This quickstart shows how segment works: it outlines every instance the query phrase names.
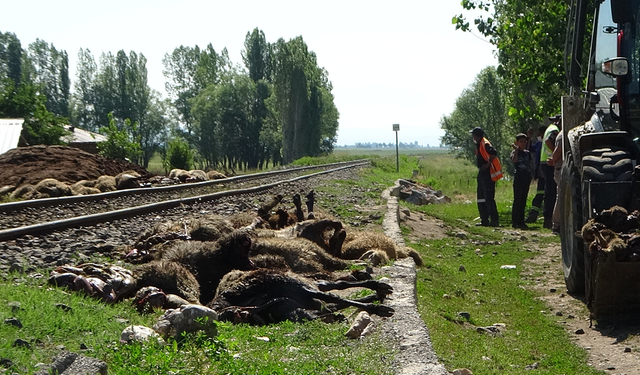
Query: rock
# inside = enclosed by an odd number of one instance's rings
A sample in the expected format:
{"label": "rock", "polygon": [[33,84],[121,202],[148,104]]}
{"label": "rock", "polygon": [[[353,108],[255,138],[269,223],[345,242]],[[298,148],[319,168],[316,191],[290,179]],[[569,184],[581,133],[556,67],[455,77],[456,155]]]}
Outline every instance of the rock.
{"label": "rock", "polygon": [[474,374],[470,370],[466,368],[461,368],[463,369],[456,369],[453,371],[453,375],[472,375]]}
{"label": "rock", "polygon": [[69,306],[65,304],[61,303],[56,303],[54,306],[61,309],[62,310],[66,312],[69,312],[73,310],[72,307]]}
{"label": "rock", "polygon": [[69,375],[106,375],[108,367],[106,363],[100,360],[94,358],[82,356],[71,352],[64,352],[59,354],[54,358],[53,362],[49,368],[38,371],[35,375],[46,375],[50,374]]}
{"label": "rock", "polygon": [[0,358],[0,366],[7,368],[13,366],[13,362],[10,359],[6,358]]}
{"label": "rock", "polygon": [[15,340],[12,345],[14,347],[19,347],[30,348],[31,346],[29,342],[25,340],[19,338]]}
{"label": "rock", "polygon": [[539,364],[540,363],[536,362],[530,365],[525,366],[525,370],[531,370],[538,369],[539,365]]}
{"label": "rock", "polygon": [[139,342],[143,342],[148,341],[152,338],[156,338],[160,344],[164,342],[164,341],[154,330],[147,327],[142,326],[138,325],[132,325],[125,328],[121,334],[120,342],[124,343]]}
{"label": "rock", "polygon": [[214,322],[219,318],[214,310],[204,306],[191,304],[182,306],[178,309],[169,309],[164,314],[152,328],[163,337],[179,337],[184,332],[190,333],[202,330],[210,337],[215,337],[217,334],[217,328]]}
{"label": "rock", "polygon": [[15,318],[9,318],[4,320],[4,324],[12,325],[18,328],[22,328],[23,327],[22,324],[19,319]]}
{"label": "rock", "polygon": [[361,311],[356,317],[354,321],[349,329],[345,335],[348,337],[353,339],[362,337],[364,331],[367,327],[373,323],[371,318],[369,314],[365,311]]}
{"label": "rock", "polygon": [[21,311],[24,311],[24,308],[21,307],[21,303],[17,301],[12,301],[7,304],[11,309],[11,312],[14,313]]}
{"label": "rock", "polygon": [[467,320],[471,319],[470,318],[470,313],[466,312],[461,312],[457,314],[459,315],[457,316],[459,316]]}
{"label": "rock", "polygon": [[575,334],[583,334],[586,332],[582,329],[579,329],[575,331]]}

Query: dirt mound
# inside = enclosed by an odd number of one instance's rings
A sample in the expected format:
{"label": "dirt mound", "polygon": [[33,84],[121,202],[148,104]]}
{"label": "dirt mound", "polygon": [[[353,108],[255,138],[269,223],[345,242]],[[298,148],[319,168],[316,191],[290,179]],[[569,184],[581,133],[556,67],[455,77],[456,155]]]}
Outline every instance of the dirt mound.
{"label": "dirt mound", "polygon": [[121,172],[128,170],[135,170],[145,179],[153,176],[143,168],[123,160],[110,159],[102,156],[89,153],[76,148],[63,146],[32,146],[15,148],[8,151],[0,156],[0,186],[9,185],[35,184],[46,178],[54,178],[62,182],[71,184],[81,180],[94,180],[103,175],[109,175],[114,176]]}

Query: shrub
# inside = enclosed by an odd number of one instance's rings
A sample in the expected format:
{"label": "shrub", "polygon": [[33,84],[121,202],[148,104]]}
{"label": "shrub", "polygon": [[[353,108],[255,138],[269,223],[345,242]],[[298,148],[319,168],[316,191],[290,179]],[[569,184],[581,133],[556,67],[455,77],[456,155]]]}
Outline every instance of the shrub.
{"label": "shrub", "polygon": [[173,169],[177,168],[179,169],[190,170],[193,164],[193,152],[190,148],[189,144],[184,140],[180,138],[175,138],[168,143],[166,155],[163,161],[163,163],[166,169]]}

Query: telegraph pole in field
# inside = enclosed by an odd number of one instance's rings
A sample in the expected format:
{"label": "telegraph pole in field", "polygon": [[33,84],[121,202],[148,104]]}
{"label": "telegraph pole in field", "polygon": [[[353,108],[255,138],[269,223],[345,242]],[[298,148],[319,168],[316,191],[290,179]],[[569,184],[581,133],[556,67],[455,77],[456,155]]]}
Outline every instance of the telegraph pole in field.
{"label": "telegraph pole in field", "polygon": [[397,174],[399,171],[399,162],[398,143],[398,138],[399,124],[393,124],[393,131],[395,131],[396,135],[396,164]]}

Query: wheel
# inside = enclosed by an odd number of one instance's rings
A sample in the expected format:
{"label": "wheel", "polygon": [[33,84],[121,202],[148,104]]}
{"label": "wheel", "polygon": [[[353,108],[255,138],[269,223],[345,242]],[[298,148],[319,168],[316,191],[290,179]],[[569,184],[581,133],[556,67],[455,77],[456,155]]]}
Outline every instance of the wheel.
{"label": "wheel", "polygon": [[559,208],[561,213],[560,232],[564,277],[566,286],[569,293],[576,294],[580,294],[584,293],[585,287],[585,270],[584,247],[582,239],[576,236],[576,232],[581,231],[583,223],[582,220],[582,205],[580,181],[577,171],[569,154],[563,163],[562,172],[559,201]]}
{"label": "wheel", "polygon": [[[606,147],[588,151],[584,153],[582,160],[583,165],[582,170],[582,181],[605,182],[623,182],[632,181],[633,175],[633,164],[631,155],[627,150],[620,148],[606,148]],[[631,199],[631,184],[614,184],[609,187],[601,184],[590,194],[583,193],[583,217],[585,221],[593,214],[589,209],[598,211],[617,205],[628,207]],[[587,201],[589,194],[591,197],[591,202]],[[581,187],[585,188],[584,182]]]}

